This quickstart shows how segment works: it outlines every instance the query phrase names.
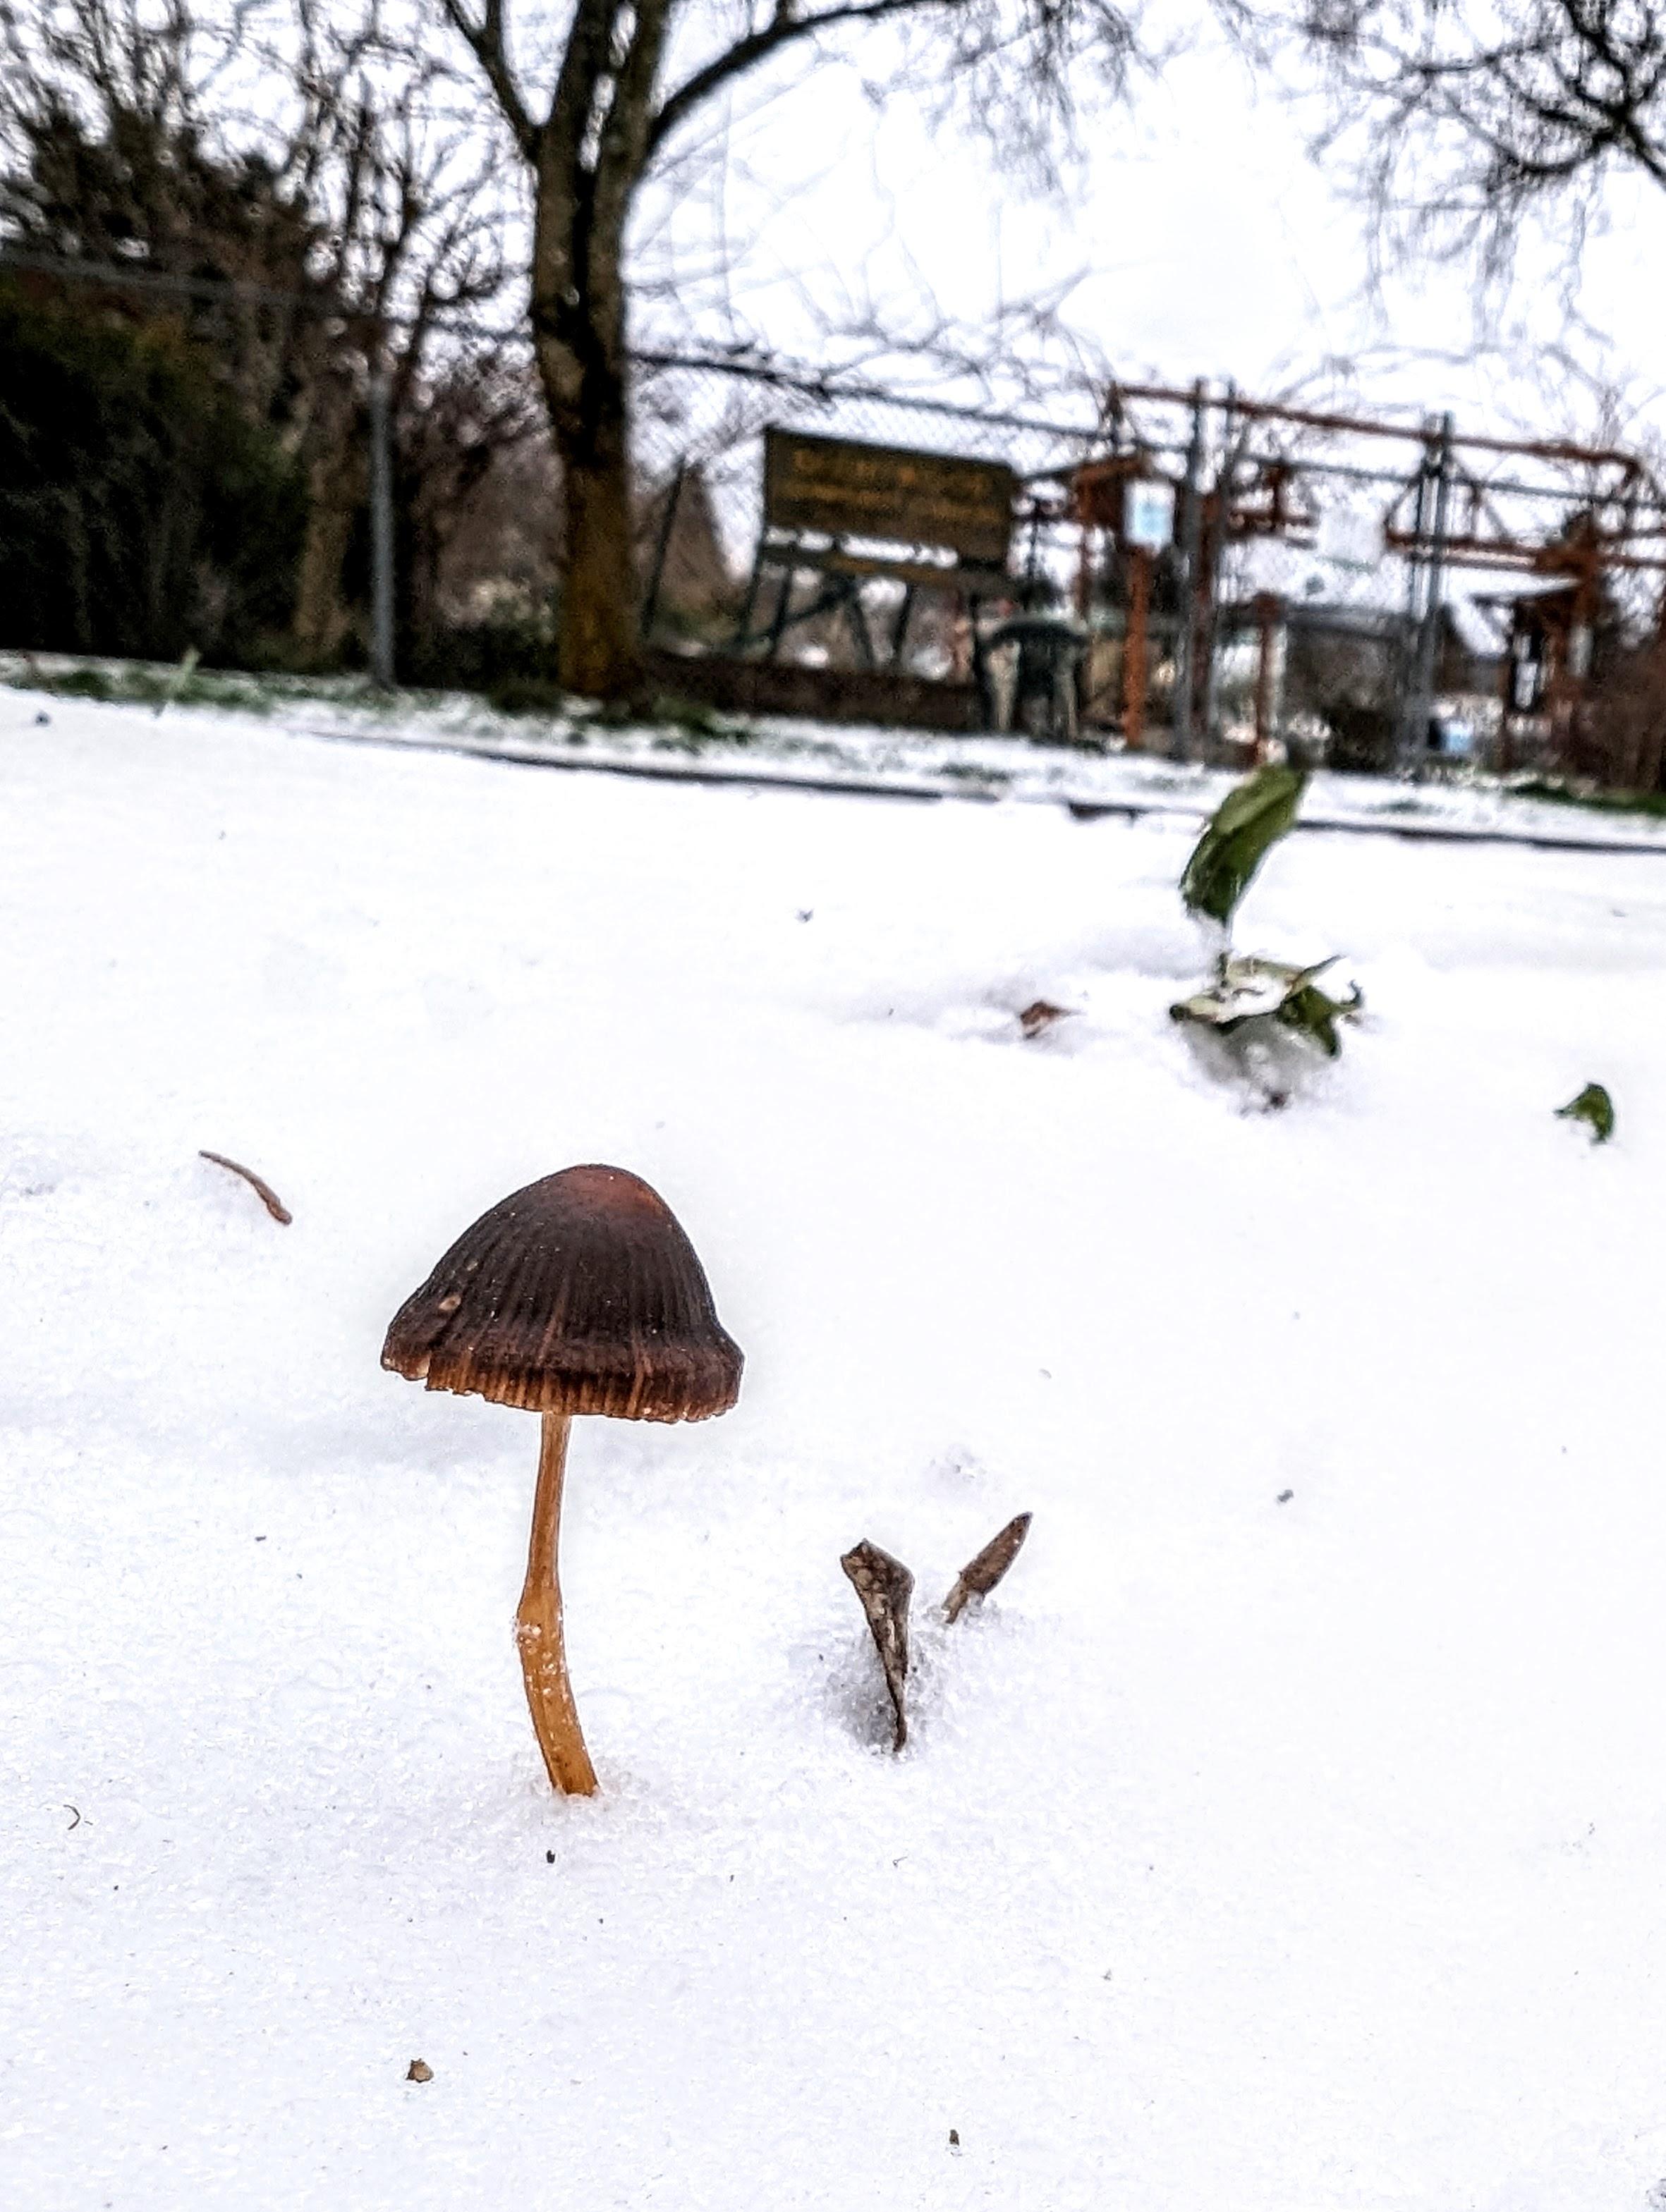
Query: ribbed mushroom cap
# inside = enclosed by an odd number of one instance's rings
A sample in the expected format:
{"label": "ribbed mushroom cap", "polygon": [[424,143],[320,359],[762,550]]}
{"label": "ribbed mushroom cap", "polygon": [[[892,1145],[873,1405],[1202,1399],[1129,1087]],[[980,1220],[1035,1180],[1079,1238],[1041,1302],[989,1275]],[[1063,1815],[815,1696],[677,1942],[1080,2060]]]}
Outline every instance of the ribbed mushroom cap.
{"label": "ribbed mushroom cap", "polygon": [[637,1176],[615,1167],[593,1164],[572,1167],[527,1186],[495,1206],[458,1240],[392,1322],[381,1364],[431,1389],[477,1395],[523,1409],[673,1422],[704,1419],[727,1411],[738,1396],[743,1355],[719,1323],[705,1274],[688,1238],[663,1199]]}

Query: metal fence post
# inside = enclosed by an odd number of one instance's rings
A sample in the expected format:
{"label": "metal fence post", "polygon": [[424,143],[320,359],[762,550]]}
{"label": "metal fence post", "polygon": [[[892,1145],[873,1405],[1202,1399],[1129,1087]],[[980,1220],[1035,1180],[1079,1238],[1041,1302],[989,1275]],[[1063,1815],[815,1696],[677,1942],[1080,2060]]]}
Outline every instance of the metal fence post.
{"label": "metal fence post", "polygon": [[391,413],[389,379],[380,364],[372,369],[369,382],[371,561],[372,571],[371,672],[374,683],[382,690],[394,687],[394,549]]}
{"label": "metal fence post", "polygon": [[1201,489],[1205,429],[1205,385],[1200,379],[1192,386],[1191,434],[1187,452],[1181,525],[1181,586],[1178,634],[1176,653],[1176,696],[1172,719],[1174,757],[1182,763],[1191,760],[1195,723],[1195,648],[1198,608],[1198,574],[1201,547]]}
{"label": "metal fence post", "polygon": [[1222,458],[1217,478],[1214,520],[1209,552],[1204,702],[1204,754],[1207,761],[1217,744],[1219,726],[1220,658],[1220,598],[1238,459],[1237,386],[1234,380],[1227,384],[1223,419]]}
{"label": "metal fence post", "polygon": [[1414,477],[1411,538],[1406,550],[1407,569],[1404,623],[1396,659],[1394,759],[1395,766],[1405,767],[1411,753],[1410,728],[1415,712],[1416,670],[1420,630],[1422,562],[1429,491],[1426,448],[1419,456]]}
{"label": "metal fence post", "polygon": [[686,455],[678,456],[666,495],[647,586],[641,604],[639,624],[640,635],[644,642],[650,641],[657,617],[660,589],[688,466]]}
{"label": "metal fence post", "polygon": [[1402,768],[1415,769],[1426,751],[1438,677],[1443,607],[1445,543],[1450,517],[1454,417],[1450,412],[1444,414],[1426,451],[1419,498],[1420,550],[1423,551],[1422,617],[1415,635],[1414,667],[1402,725]]}
{"label": "metal fence post", "polygon": [[1438,443],[1434,514],[1428,568],[1425,633],[1421,641],[1420,685],[1425,718],[1425,739],[1438,688],[1444,608],[1444,570],[1452,488],[1452,449],[1454,439],[1454,416],[1449,411],[1442,415]]}

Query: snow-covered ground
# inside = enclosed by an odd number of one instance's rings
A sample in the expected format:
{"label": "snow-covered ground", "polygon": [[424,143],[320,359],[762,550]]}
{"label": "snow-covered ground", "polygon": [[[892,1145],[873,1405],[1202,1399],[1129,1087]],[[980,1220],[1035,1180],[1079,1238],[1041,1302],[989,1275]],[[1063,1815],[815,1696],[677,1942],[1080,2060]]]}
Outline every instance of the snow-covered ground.
{"label": "snow-covered ground", "polygon": [[[1103,751],[1091,745],[1039,744],[1021,737],[952,735],[762,716],[708,715],[702,724],[610,724],[585,713],[501,713],[476,694],[430,691],[380,695],[362,678],[297,678],[199,672],[188,680],[202,701],[310,736],[415,748],[568,769],[606,766],[662,780],[751,781],[783,787],[853,787],[909,795],[1168,811],[1195,823],[1208,814],[1242,771],[1178,764],[1155,752]],[[1550,845],[1633,844],[1666,850],[1666,822],[1644,814],[1578,809],[1455,764],[1427,781],[1322,773],[1313,777],[1303,808],[1303,822],[1391,830],[1407,835],[1515,836]],[[0,685],[27,685],[35,677],[106,684],[116,697],[162,700],[185,679],[180,670],[163,665],[0,653]],[[44,698],[38,711],[49,714],[58,702]]]}
{"label": "snow-covered ground", "polygon": [[[1666,861],[1309,835],[1277,852],[1242,912],[1243,949],[1347,958],[1370,1018],[1282,1114],[1217,1085],[1166,1012],[1202,956],[1175,895],[1189,825],[657,784],[321,742],[252,721],[50,702],[0,692],[0,1241],[4,1359],[0,1607],[0,2202],[19,2212],[453,2212],[517,2205],[773,2212],[1644,2212],[1666,2172],[1666,1498],[1660,1443],[1666,1222]],[[572,1663],[603,1795],[559,1802],[542,1778],[511,1640],[537,1447],[532,1417],[415,1389],[378,1367],[386,1320],[458,1231],[520,1182],[597,1158],[646,1174],[689,1228],[749,1368],[737,1412],[682,1430],[591,1420],[575,1431],[563,1559]],[[915,1568],[922,1616],[967,1556],[1021,1507],[1035,1530],[998,1597],[945,1633],[922,1619],[915,1741],[885,1753],[873,1656],[837,1554],[866,1535]],[[1551,1112],[1592,1078],[1614,1091],[1620,1128],[1606,1149]],[[258,1168],[295,1212],[281,1228],[202,1146]],[[1028,1043],[1015,1013],[1039,994],[1079,1012]]]}

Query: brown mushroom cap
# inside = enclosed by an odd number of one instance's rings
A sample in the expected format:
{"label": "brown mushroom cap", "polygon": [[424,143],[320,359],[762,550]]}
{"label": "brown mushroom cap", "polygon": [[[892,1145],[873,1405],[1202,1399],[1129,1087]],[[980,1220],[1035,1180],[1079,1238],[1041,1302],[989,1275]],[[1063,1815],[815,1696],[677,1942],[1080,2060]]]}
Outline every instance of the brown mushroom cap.
{"label": "brown mushroom cap", "polygon": [[702,1419],[726,1412],[738,1398],[743,1354],[719,1324],[706,1277],[688,1237],[663,1200],[641,1178],[617,1167],[594,1164],[571,1167],[507,1197],[463,1233],[391,1323],[381,1364],[431,1389],[476,1395],[532,1411],[668,1421]]}

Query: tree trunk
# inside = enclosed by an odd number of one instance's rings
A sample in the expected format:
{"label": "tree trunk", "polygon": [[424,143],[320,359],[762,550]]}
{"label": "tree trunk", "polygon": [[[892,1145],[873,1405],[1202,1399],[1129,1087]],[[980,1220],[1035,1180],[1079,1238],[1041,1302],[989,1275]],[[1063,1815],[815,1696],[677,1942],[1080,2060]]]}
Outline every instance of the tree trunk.
{"label": "tree trunk", "polygon": [[558,648],[561,682],[569,691],[602,701],[628,701],[635,696],[641,683],[626,392],[622,373],[586,379],[587,404],[576,424],[552,408],[552,422],[561,463],[564,524],[562,540]]}
{"label": "tree trunk", "polygon": [[532,307],[538,367],[562,474],[563,520],[559,562],[558,672],[562,686],[577,695],[607,702],[628,702],[640,695],[642,672],[637,629],[623,264],[623,228],[629,195],[619,196],[616,218],[603,220],[594,196],[575,196],[562,174],[541,175],[535,212]]}
{"label": "tree trunk", "polygon": [[336,366],[324,364],[308,393],[297,450],[306,470],[307,504],[291,625],[291,636],[304,664],[316,667],[335,666],[353,626],[353,614],[345,599],[344,571],[356,524],[368,495],[368,467],[358,395],[350,378]]}
{"label": "tree trunk", "polygon": [[292,631],[303,660],[311,666],[328,666],[336,661],[352,623],[344,596],[344,568],[357,510],[362,498],[362,471],[351,465],[349,457],[338,452],[322,455],[308,468],[308,501]]}

